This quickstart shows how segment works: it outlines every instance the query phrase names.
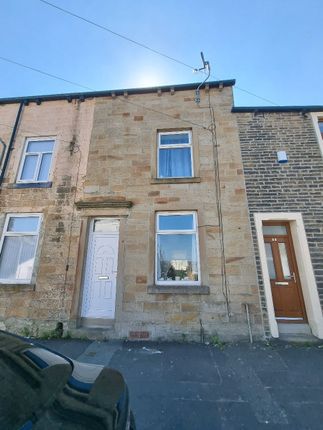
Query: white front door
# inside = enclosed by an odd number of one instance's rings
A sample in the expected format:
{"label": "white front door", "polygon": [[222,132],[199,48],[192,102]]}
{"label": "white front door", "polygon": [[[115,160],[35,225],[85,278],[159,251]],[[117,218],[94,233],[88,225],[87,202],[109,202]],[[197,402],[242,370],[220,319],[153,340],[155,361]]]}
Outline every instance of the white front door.
{"label": "white front door", "polygon": [[81,316],[85,318],[92,318],[109,319],[114,318],[115,314],[116,284],[118,260],[119,226],[119,220],[107,218],[95,219],[91,222],[85,272],[83,291],[83,298]]}

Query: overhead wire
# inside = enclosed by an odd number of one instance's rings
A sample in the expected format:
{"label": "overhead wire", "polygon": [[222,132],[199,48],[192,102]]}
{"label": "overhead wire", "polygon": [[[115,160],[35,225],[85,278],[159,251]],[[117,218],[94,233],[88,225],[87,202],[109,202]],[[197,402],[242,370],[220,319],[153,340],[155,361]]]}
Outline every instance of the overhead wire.
{"label": "overhead wire", "polygon": [[168,55],[148,46],[148,45],[144,44],[122,34],[114,31],[107,27],[97,23],[91,20],[81,16],[68,10],[54,4],[45,0],[38,0],[41,2],[49,6],[69,15],[74,17],[103,30],[134,44],[138,46],[177,63],[189,68],[192,70],[195,68],[188,64],[173,57]]}
{"label": "overhead wire", "polygon": [[[77,14],[59,6],[46,0],[38,0],[42,3],[48,6],[58,10],[64,13],[98,28],[140,47],[160,56],[177,63],[188,68],[192,71],[196,71],[200,73],[204,73],[195,68],[195,67],[185,62],[151,47],[148,45],[137,41],[129,37],[124,35],[94,21]],[[236,89],[245,93],[274,105],[279,106],[277,103],[267,98],[260,96],[255,93],[251,91],[235,85],[235,89]],[[219,78],[212,74],[212,78],[218,80]]]}
{"label": "overhead wire", "polygon": [[[147,107],[143,104],[132,102],[125,98],[119,97],[117,99],[126,103],[145,109],[145,110],[160,114],[169,118],[190,124],[190,125],[199,127],[205,129],[209,129],[203,125],[190,120],[184,118],[180,118],[153,108]],[[44,72],[40,69],[30,67],[18,62],[10,60],[9,62],[16,65],[23,67],[28,68],[34,71],[51,77],[60,80],[71,83],[74,85],[77,85],[81,87],[86,88],[92,91],[97,91],[94,89],[75,82],[69,81],[56,75]],[[0,56],[0,60],[8,60]],[[5,126],[11,127],[10,125],[1,124]]]}
{"label": "overhead wire", "polygon": [[8,58],[6,57],[0,56],[0,60],[16,65],[20,66],[20,67],[34,71],[46,76],[65,82],[79,87],[82,87],[83,89],[92,90],[92,88],[77,83],[58,76],[44,71],[40,69],[24,64]]}

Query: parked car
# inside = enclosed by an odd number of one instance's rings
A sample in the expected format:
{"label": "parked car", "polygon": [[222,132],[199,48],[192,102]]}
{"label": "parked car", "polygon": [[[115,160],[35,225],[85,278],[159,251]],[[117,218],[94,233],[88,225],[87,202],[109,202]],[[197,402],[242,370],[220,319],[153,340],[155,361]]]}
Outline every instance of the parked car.
{"label": "parked car", "polygon": [[135,430],[135,423],[130,409],[128,388],[121,374],[117,371],[106,367],[78,362],[28,340],[0,330],[0,430],[7,430],[91,430]]}

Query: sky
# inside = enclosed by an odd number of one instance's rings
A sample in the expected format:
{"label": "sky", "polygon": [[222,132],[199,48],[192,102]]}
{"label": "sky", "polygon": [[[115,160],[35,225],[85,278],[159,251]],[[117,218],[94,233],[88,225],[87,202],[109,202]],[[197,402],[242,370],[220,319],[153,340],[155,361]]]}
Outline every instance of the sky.
{"label": "sky", "polygon": [[188,67],[159,55],[51,7],[38,0],[0,0],[0,57],[8,59],[62,78],[80,85],[74,85],[7,62],[0,58],[0,97],[8,97],[86,91],[82,86],[97,90],[105,90],[200,82],[205,76],[199,73],[193,73],[193,68],[202,66],[200,55],[201,50],[211,67],[211,80],[235,78],[234,101],[236,106],[295,105],[323,105],[323,34],[322,30],[323,0],[207,0],[201,1],[189,0],[48,0],[48,1],[169,56],[192,67]]}

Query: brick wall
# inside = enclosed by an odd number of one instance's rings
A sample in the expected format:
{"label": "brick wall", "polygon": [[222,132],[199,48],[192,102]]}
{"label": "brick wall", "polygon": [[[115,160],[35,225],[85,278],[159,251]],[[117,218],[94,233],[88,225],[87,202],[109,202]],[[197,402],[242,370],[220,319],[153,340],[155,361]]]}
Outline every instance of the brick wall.
{"label": "brick wall", "polygon": [[[301,212],[303,217],[313,266],[320,298],[323,305],[323,177],[323,160],[313,125],[310,115],[304,116],[298,113],[236,113],[238,123],[247,194],[252,228],[261,298],[262,307],[266,317],[266,306],[253,214],[257,212]],[[289,160],[287,164],[278,164],[276,151],[285,149]]]}

